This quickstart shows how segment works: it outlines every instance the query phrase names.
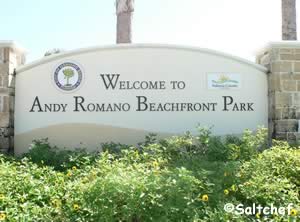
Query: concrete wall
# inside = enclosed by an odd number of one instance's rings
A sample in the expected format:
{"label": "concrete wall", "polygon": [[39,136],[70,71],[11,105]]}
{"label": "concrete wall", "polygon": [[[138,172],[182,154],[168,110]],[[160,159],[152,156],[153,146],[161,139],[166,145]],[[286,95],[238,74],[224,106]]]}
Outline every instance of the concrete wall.
{"label": "concrete wall", "polygon": [[[41,60],[17,69],[16,80],[15,142],[15,153],[19,154],[27,151],[28,146],[34,139],[49,138],[50,143],[57,146],[70,148],[79,147],[95,149],[99,147],[101,142],[106,142],[110,141],[133,144],[144,139],[145,134],[151,132],[163,135],[170,134],[181,134],[188,130],[194,131],[198,123],[202,126],[214,126],[212,130],[216,135],[233,134],[240,134],[246,129],[256,130],[259,125],[267,125],[267,78],[264,67],[242,59],[211,50],[167,45],[135,44],[128,45],[118,45],[77,50],[47,57]],[[217,103],[216,108],[202,111],[137,111],[138,104],[137,96],[144,96],[157,107],[157,103]],[[83,79],[79,87],[73,91],[64,91],[57,87],[55,78],[58,67],[70,61],[77,64],[81,69],[83,74]],[[138,81],[165,81],[165,89],[154,90],[148,89],[106,89],[101,78],[100,74],[116,74],[120,74],[120,80],[125,80],[131,83]],[[94,112],[74,111],[74,96],[84,96],[85,104],[92,103],[127,103],[132,107],[128,112],[121,111],[111,112]],[[236,79],[240,83],[238,88],[210,88],[210,78],[216,76],[232,76],[230,81]],[[53,104],[66,104],[66,112],[58,111],[58,112],[35,109],[30,113],[37,95],[42,106]],[[235,110],[233,103],[228,110],[224,110],[224,96],[231,96],[239,108]],[[186,85],[185,89],[173,89],[170,83],[172,81],[183,81]],[[241,103],[252,104],[253,110],[245,107],[245,111],[239,107]]]}
{"label": "concrete wall", "polygon": [[14,123],[14,69],[25,62],[25,58],[22,50],[16,46],[13,42],[6,42],[0,41],[0,152],[6,153],[12,151],[13,147]]}
{"label": "concrete wall", "polygon": [[[296,42],[281,42],[277,43],[271,43],[265,48],[261,52],[257,57],[257,63],[265,66],[268,70],[267,80],[268,80],[268,113],[263,113],[268,116],[268,121],[270,134],[270,138],[280,139],[294,142],[300,139],[299,127],[300,111],[300,43]],[[8,42],[0,41],[0,152],[7,152],[13,147],[14,125],[14,78],[13,74],[15,68],[25,63],[24,50],[17,46],[12,42]],[[260,86],[253,84],[255,82],[248,82],[254,90],[261,90]],[[31,90],[31,86],[25,86],[23,83],[21,89],[27,91],[27,89]],[[56,59],[60,62],[63,58],[60,54]],[[232,57],[232,61],[240,61],[239,59]],[[23,71],[32,66],[30,65],[22,69]],[[75,54],[69,53],[70,59]],[[217,72],[224,71],[218,68]],[[49,62],[56,60],[50,59]],[[40,61],[47,62],[45,59]],[[39,63],[32,63],[34,65]]]}

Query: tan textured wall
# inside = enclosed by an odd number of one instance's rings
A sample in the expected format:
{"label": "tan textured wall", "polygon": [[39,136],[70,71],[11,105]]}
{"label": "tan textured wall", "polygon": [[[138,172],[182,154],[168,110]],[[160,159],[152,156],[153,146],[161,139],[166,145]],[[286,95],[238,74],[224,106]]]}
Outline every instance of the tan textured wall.
{"label": "tan textured wall", "polygon": [[24,57],[23,53],[19,51],[14,47],[12,43],[4,43],[0,42],[0,152],[7,152],[12,151],[14,138],[13,137],[14,131],[13,127],[14,123],[14,76],[13,74],[16,67],[24,63]]}
{"label": "tan textured wall", "polygon": [[270,136],[276,139],[287,140],[291,142],[296,142],[299,138],[298,127],[298,122],[300,118],[300,44],[293,42],[283,42],[281,43],[271,43],[269,47],[265,49],[263,53],[257,58],[257,62],[266,66],[269,70],[268,78],[269,96],[269,124]]}

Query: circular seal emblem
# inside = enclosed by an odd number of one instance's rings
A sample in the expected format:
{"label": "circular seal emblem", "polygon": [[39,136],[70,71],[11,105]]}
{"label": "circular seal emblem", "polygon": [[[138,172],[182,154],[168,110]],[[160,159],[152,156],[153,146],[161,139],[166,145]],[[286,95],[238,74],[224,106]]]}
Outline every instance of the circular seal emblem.
{"label": "circular seal emblem", "polygon": [[55,70],[54,75],[54,81],[57,87],[62,90],[67,91],[72,91],[78,88],[80,85],[82,81],[83,75],[81,68],[76,64],[72,62],[65,62],[57,67]]}

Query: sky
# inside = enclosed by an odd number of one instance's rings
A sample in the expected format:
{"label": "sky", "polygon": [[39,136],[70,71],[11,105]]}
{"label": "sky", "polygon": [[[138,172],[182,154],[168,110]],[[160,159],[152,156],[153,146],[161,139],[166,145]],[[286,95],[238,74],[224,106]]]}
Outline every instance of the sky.
{"label": "sky", "polygon": [[[162,43],[182,45],[213,49],[254,61],[256,53],[271,41],[281,41],[281,0],[135,0],[135,11],[133,15],[133,43]],[[86,47],[115,44],[116,38],[116,20],[114,0],[0,0],[0,40],[14,40],[27,50],[27,63],[43,57],[45,52],[54,48],[61,48],[65,50],[72,50]],[[296,7],[300,9],[299,0]],[[297,18],[300,26],[299,18]]]}

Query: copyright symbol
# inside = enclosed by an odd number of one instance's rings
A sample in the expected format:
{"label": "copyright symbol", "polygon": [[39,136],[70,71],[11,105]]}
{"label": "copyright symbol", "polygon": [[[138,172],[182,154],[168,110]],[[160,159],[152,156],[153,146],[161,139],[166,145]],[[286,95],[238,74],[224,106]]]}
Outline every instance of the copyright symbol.
{"label": "copyright symbol", "polygon": [[228,203],[224,205],[224,210],[228,213],[232,213],[234,210],[235,206],[231,203]]}

